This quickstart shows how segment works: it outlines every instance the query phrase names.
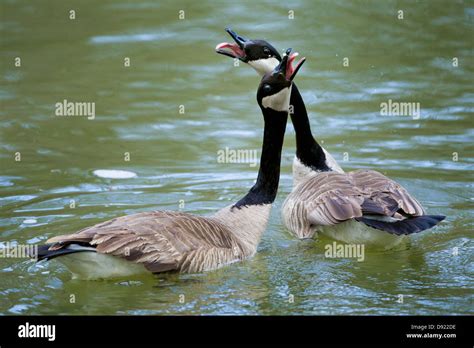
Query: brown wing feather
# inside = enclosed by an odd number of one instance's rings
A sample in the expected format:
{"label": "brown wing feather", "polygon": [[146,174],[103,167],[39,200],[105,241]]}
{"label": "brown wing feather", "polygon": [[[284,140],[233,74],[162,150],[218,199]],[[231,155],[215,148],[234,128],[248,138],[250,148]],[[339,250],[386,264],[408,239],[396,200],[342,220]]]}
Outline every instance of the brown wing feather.
{"label": "brown wing feather", "polygon": [[414,198],[399,184],[377,172],[368,170],[345,173],[329,172],[320,174],[299,186],[294,193],[298,195],[299,199],[305,202],[307,212],[308,222],[313,225],[333,225],[343,221],[369,214],[375,214],[389,216],[394,216],[398,211],[402,211],[405,215],[420,216],[425,214],[421,204]]}
{"label": "brown wing feather", "polygon": [[371,196],[369,198],[376,202],[381,206],[388,211],[393,211],[393,207],[394,203],[398,204],[398,208],[402,210],[405,214],[413,216],[420,216],[426,214],[421,204],[413,197],[401,185],[378,172],[370,170],[363,170],[349,173],[353,178],[356,186]]}
{"label": "brown wing feather", "polygon": [[117,218],[84,229],[76,233],[51,238],[47,243],[59,243],[52,246],[57,249],[59,245],[65,245],[75,242],[87,243],[96,247],[96,252],[117,256],[143,265],[152,272],[159,272],[179,269],[183,263],[188,269],[192,269],[188,258],[189,254],[206,251],[211,253],[215,252],[217,258],[225,258],[230,256],[229,249],[234,254],[235,247],[240,248],[234,236],[228,231],[226,227],[211,218],[202,217],[179,212],[156,211],[130,215]]}

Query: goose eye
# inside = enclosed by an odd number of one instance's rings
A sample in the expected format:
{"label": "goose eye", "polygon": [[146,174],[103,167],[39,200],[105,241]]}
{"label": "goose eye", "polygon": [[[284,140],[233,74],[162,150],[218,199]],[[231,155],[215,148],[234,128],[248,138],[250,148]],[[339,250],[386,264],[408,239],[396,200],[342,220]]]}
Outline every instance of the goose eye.
{"label": "goose eye", "polygon": [[263,91],[267,93],[271,92],[272,88],[269,84],[265,84],[263,87]]}
{"label": "goose eye", "polygon": [[270,55],[270,50],[266,47],[264,47],[263,50],[264,54],[269,55]]}

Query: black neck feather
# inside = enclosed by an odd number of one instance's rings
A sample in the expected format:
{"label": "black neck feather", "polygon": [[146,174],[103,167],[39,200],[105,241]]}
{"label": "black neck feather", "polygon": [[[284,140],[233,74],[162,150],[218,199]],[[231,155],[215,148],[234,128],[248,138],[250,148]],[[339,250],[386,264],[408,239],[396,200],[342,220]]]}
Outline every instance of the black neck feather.
{"label": "black neck feather", "polygon": [[326,164],[326,157],[322,148],[313,137],[311,130],[306,108],[301,95],[296,85],[293,82],[290,104],[294,107],[290,114],[296,135],[296,156],[303,164],[315,170],[322,171],[329,171],[330,169]]}
{"label": "black neck feather", "polygon": [[247,205],[268,204],[274,201],[277,193],[280,175],[280,171],[281,155],[287,120],[287,112],[280,112],[267,108],[261,107],[265,122],[264,133],[260,166],[256,183],[250,190],[247,195],[237,202],[233,207],[239,207]]}

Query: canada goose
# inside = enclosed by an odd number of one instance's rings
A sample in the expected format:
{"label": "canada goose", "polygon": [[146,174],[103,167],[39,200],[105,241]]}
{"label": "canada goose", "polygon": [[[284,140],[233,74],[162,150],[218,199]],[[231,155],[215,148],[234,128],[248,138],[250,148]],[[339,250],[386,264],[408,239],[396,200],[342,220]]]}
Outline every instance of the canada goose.
{"label": "canada goose", "polygon": [[[292,91],[290,100],[291,110],[290,115],[296,134],[296,154],[293,164],[293,178],[295,186],[305,178],[308,173],[314,170],[319,171],[324,171],[331,170],[343,173],[343,171],[332,156],[315,140],[312,134],[309,120],[303,99],[295,83],[293,83]],[[236,58],[252,66],[261,76],[274,68],[281,61],[281,55],[271,44],[264,40],[253,40],[247,39],[237,34],[228,27],[226,30],[236,43],[230,43],[224,42],[216,46],[216,52],[234,58]],[[298,53],[293,53],[289,60],[294,60]]]}
{"label": "canada goose", "polygon": [[292,61],[285,55],[278,66],[271,72],[264,75],[257,90],[257,100],[264,118],[264,133],[260,166],[256,183],[243,198],[236,203],[226,207],[207,217],[172,211],[153,211],[119,217],[84,229],[72,234],[53,237],[40,247],[38,253],[38,260],[58,258],[73,274],[73,278],[90,279],[130,276],[139,273],[149,272],[156,273],[171,271],[192,273],[216,269],[228,264],[248,258],[255,254],[261,236],[266,228],[272,204],[276,196],[279,181],[281,153],[286,125],[292,81],[302,63],[295,69],[291,66]]}
{"label": "canada goose", "polygon": [[[420,232],[436,225],[446,217],[438,215],[426,215],[422,205],[396,182],[375,171],[363,170],[345,173],[330,154],[317,143],[312,134],[305,105],[297,86],[293,84],[290,104],[293,109],[290,115],[296,132],[296,154],[293,164],[293,189],[284,202],[282,208],[282,218],[287,228],[298,238],[313,238],[319,232],[334,239],[349,243],[362,243],[388,249],[400,243],[405,235]],[[222,43],[216,46],[216,52],[225,55],[239,59],[253,67],[260,74],[264,74],[280,61],[280,54],[272,45],[263,40],[251,40],[238,35],[230,29],[226,29],[236,43]],[[289,60],[296,58],[294,53]]]}

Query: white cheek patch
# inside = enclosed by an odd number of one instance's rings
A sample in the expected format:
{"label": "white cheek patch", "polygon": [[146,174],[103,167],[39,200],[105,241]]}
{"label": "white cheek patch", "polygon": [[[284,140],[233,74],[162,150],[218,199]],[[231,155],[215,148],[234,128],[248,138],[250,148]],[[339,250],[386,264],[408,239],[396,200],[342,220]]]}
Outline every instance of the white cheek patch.
{"label": "white cheek patch", "polygon": [[264,75],[266,73],[273,71],[275,67],[279,64],[279,62],[276,58],[272,57],[271,58],[261,59],[252,61],[248,61],[248,64],[256,70],[260,75]]}
{"label": "white cheek patch", "polygon": [[291,93],[291,86],[281,90],[277,93],[269,96],[264,97],[262,100],[262,106],[266,108],[270,108],[277,111],[284,111],[288,112]]}

